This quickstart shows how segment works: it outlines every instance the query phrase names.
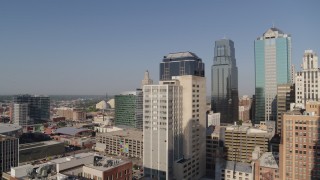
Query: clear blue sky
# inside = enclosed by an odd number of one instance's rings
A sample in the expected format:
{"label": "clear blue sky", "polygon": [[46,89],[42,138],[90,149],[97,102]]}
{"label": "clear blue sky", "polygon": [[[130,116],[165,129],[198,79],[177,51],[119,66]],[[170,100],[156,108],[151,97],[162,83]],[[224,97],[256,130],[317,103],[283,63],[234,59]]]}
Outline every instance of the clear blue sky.
{"label": "clear blue sky", "polygon": [[292,35],[292,60],[299,71],[303,53],[305,49],[312,49],[320,54],[320,1],[231,1],[214,0],[192,1],[154,1],[146,0],[128,1],[50,0],[0,1],[0,95],[24,93],[37,94],[106,94],[114,94],[139,87],[145,70],[149,70],[153,80],[157,82],[159,78],[159,64],[163,56],[171,52],[184,51],[192,51],[205,61],[207,82],[207,94],[210,95],[210,82],[211,68],[213,56],[214,41],[226,37],[232,39],[235,43],[237,64],[239,71],[239,85],[240,95],[254,93],[254,40],[274,24],[283,31]]}

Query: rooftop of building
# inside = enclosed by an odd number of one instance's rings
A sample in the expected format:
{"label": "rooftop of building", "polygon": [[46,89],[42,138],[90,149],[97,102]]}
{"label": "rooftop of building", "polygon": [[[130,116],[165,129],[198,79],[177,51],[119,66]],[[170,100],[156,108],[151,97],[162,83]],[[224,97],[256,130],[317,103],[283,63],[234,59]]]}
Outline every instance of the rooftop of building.
{"label": "rooftop of building", "polygon": [[7,132],[16,131],[22,129],[22,127],[16,124],[0,123],[0,134],[9,133]]}
{"label": "rooftop of building", "polygon": [[0,141],[8,140],[12,140],[17,138],[9,136],[1,135],[0,133]]}
{"label": "rooftop of building", "polygon": [[116,136],[125,138],[135,140],[142,141],[143,139],[143,132],[135,129],[122,129],[124,130],[120,130],[104,133],[100,133],[96,136],[107,136],[105,137],[110,136],[108,137],[112,136]]}
{"label": "rooftop of building", "polygon": [[[87,153],[83,153],[75,154],[75,155],[62,158],[56,159],[49,161],[57,164],[59,164],[71,161],[73,159],[81,159],[87,157],[95,155],[93,154],[95,153],[90,153],[91,152]],[[90,163],[92,162],[87,162]]]}
{"label": "rooftop of building", "polygon": [[90,168],[100,171],[106,171],[108,170],[124,164],[129,162],[130,161],[125,161],[121,159],[117,159],[110,157],[103,157],[103,158],[99,160],[95,163],[86,164],[85,166],[89,168]]}
{"label": "rooftop of building", "polygon": [[64,144],[61,142],[59,142],[51,140],[52,141],[45,141],[32,143],[22,144],[19,145],[19,149],[22,150],[36,148],[47,146],[58,144]]}
{"label": "rooftop of building", "polygon": [[219,136],[220,134],[220,126],[216,126],[210,125],[212,126],[207,127],[206,131],[207,137],[208,135],[215,136]]}
{"label": "rooftop of building", "polygon": [[164,62],[174,61],[181,60],[194,60],[201,61],[201,59],[195,54],[191,52],[187,51],[186,52],[182,52],[170,53],[168,55],[164,56],[163,61]]}
{"label": "rooftop of building", "polygon": [[274,152],[266,152],[259,158],[260,166],[270,168],[278,169],[279,167],[279,154]]}
{"label": "rooftop of building", "polygon": [[252,173],[252,168],[251,164],[247,163],[239,162],[230,161],[226,161],[226,164],[225,169],[234,171],[234,170],[238,172],[251,173]]}
{"label": "rooftop of building", "polygon": [[140,89],[135,90],[137,91],[125,91],[119,94],[120,95],[115,95],[115,97],[119,96],[123,96],[134,95],[135,96],[139,94],[139,92],[143,91]]}
{"label": "rooftop of building", "polygon": [[261,134],[268,133],[268,131],[253,127],[240,125],[230,125],[232,126],[227,126],[226,129],[226,131],[231,131],[246,132],[248,134]]}
{"label": "rooftop of building", "polygon": [[281,37],[290,37],[290,35],[285,33],[281,30],[280,29],[273,26],[273,27],[270,28],[266,31],[264,32],[262,37],[258,37],[257,39],[259,40],[270,39]]}
{"label": "rooftop of building", "polygon": [[67,127],[61,127],[63,128],[56,129],[55,133],[60,134],[75,136],[78,133],[86,131],[91,131],[88,129],[83,128]]}

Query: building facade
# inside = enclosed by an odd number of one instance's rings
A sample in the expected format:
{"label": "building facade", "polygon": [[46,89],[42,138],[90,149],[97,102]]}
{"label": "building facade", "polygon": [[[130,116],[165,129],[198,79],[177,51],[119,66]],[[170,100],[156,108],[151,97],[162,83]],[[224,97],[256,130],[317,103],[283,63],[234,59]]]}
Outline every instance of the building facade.
{"label": "building facade", "polygon": [[211,107],[213,111],[221,114],[221,123],[226,124],[231,124],[239,120],[238,115],[239,115],[238,108],[239,104],[238,89],[238,70],[236,64],[234,42],[231,40],[227,39],[223,39],[215,42],[214,59],[214,63],[212,67],[212,74],[211,81],[212,79],[211,87],[212,93],[211,91],[212,98]]}
{"label": "building facade", "polygon": [[205,68],[204,64],[200,58],[198,56],[191,52],[180,52],[176,53],[171,53],[166,56],[164,56],[163,60],[160,64],[160,80],[171,80],[172,76],[176,76],[191,75],[204,77],[205,75]]}
{"label": "building facade", "polygon": [[259,146],[262,153],[267,152],[269,148],[268,143],[272,136],[268,131],[259,129],[257,128],[242,126],[238,126],[234,125],[235,126],[229,126],[226,128],[225,135],[225,145],[227,157],[226,159],[229,161],[235,161],[240,162],[251,163],[252,159],[252,153],[255,149],[255,147]]}
{"label": "building facade", "polygon": [[221,114],[219,113],[215,113],[212,111],[211,110],[207,116],[207,127],[212,126],[210,125],[216,126],[220,126],[220,118]]}
{"label": "building facade", "polygon": [[20,126],[24,127],[29,125],[33,125],[34,123],[32,118],[31,120],[29,113],[30,115],[29,107],[28,103],[16,103],[14,104],[13,105],[14,113],[13,120],[14,124],[20,125]]}
{"label": "building facade", "polygon": [[295,80],[296,87],[295,88],[295,100],[296,104],[305,109],[305,105],[308,100],[315,101],[319,101],[320,99],[320,72],[318,64],[318,57],[316,53],[314,51],[310,50],[306,50],[304,53],[303,59],[303,63],[301,64],[302,70],[302,71],[296,73]]}
{"label": "building facade", "polygon": [[96,150],[108,153],[109,154],[115,154],[130,157],[142,158],[143,156],[143,135],[142,131],[132,130],[127,129],[125,130],[116,131],[104,133],[98,133],[96,137]]}
{"label": "building facade", "polygon": [[218,126],[211,126],[207,128],[206,143],[206,176],[211,177],[215,177],[215,172],[218,167],[216,167],[216,164],[223,161],[224,152],[223,149],[222,142],[220,138],[220,127]]}
{"label": "building facade", "polygon": [[143,160],[145,177],[149,178],[168,179],[198,179],[205,175],[205,153],[206,119],[205,115],[206,105],[206,90],[204,77],[198,76],[187,75],[174,77],[169,81],[160,81],[160,85],[152,85],[144,86],[144,128],[143,132],[144,144],[144,155]]}
{"label": "building facade", "polygon": [[[14,104],[18,104],[27,103],[28,105],[28,109],[30,118],[32,119],[34,123],[39,123],[50,120],[50,97],[46,96],[39,96],[23,95],[13,96],[13,102]],[[15,116],[14,113],[13,116]]]}
{"label": "building facade", "polygon": [[245,95],[240,98],[239,99],[239,120],[241,120],[243,122],[248,122],[248,121],[253,119],[249,118],[252,116],[250,114],[252,106],[252,100],[247,96]]}
{"label": "building facade", "polygon": [[14,137],[2,135],[0,135],[0,174],[1,176],[2,172],[6,172],[10,170],[11,167],[15,167],[18,166],[19,160],[19,139]]}
{"label": "building facade", "polygon": [[281,141],[280,146],[280,179],[295,180],[316,179],[320,179],[320,167],[319,169],[320,157],[319,149],[320,145],[319,143],[320,137],[319,138],[320,116],[319,117],[320,110],[320,103],[315,101],[311,102],[306,102],[306,109],[303,113],[301,109],[294,110],[283,114],[282,131]]}
{"label": "building facade", "polygon": [[276,121],[277,113],[277,104],[276,100],[277,90],[277,85],[282,84],[291,83],[291,36],[274,27],[272,27],[265,32],[262,36],[257,38],[254,43],[255,65],[255,118],[253,122],[255,124],[259,124],[260,121],[266,121],[271,120]]}
{"label": "building facade", "polygon": [[254,180],[253,169],[252,165],[249,163],[238,162],[230,161],[226,161],[225,168],[221,170],[221,177],[216,179],[223,180]]}
{"label": "building facade", "polygon": [[143,95],[142,90],[140,89],[135,90],[137,91],[131,92],[126,92],[115,96],[115,124],[116,126],[121,125],[123,125],[135,128],[142,130],[142,123],[143,125],[142,119],[143,99],[142,101]]}
{"label": "building facade", "polygon": [[264,153],[259,158],[259,159],[253,161],[254,163],[254,179],[261,180],[280,180],[279,161],[279,155],[278,153],[266,152]]}
{"label": "building facade", "polygon": [[280,84],[279,86],[278,84],[277,97],[277,134],[281,135],[282,118],[282,114],[290,110],[290,104],[295,102],[295,88],[293,84]]}
{"label": "building facade", "polygon": [[144,86],[144,97],[143,120],[144,118],[143,127],[143,157],[144,175],[145,177],[161,179],[169,179],[169,177],[173,177],[173,162],[183,157],[182,134],[182,87],[172,80],[172,83],[168,83],[162,82],[158,85],[148,85]]}

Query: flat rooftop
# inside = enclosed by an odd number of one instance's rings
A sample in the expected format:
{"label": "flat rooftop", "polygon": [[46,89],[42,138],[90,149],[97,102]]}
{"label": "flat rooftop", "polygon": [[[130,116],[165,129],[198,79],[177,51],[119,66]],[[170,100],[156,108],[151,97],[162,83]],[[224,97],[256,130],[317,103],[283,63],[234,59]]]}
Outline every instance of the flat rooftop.
{"label": "flat rooftop", "polygon": [[84,165],[86,166],[86,167],[94,169],[101,171],[106,171],[108,170],[127,163],[130,161],[125,161],[121,159],[118,159],[109,157],[105,157],[98,162],[101,163],[99,166],[96,166],[93,164],[92,163]]}
{"label": "flat rooftop", "polygon": [[227,160],[225,169],[230,170],[232,170],[232,172],[235,168],[235,171],[247,173],[252,173],[252,168],[251,164],[247,163],[240,162],[228,161]]}
{"label": "flat rooftop", "polygon": [[22,127],[18,125],[14,124],[2,123],[0,123],[0,134],[9,133],[7,132],[16,131],[22,129]]}
{"label": "flat rooftop", "polygon": [[68,162],[70,162],[70,159],[76,158],[77,159],[85,158],[86,157],[95,155],[93,154],[95,153],[90,153],[91,152],[87,153],[83,153],[75,154],[74,156],[70,156],[57,159],[56,159],[49,161],[57,164]]}
{"label": "flat rooftop", "polygon": [[58,144],[64,144],[61,142],[56,141],[50,140],[52,141],[45,141],[33,143],[20,144],[19,147],[20,150],[30,149],[35,148],[47,146]]}
{"label": "flat rooftop", "polygon": [[279,154],[277,153],[270,152],[266,152],[259,158],[260,164],[260,166],[265,167],[277,169],[279,168]]}
{"label": "flat rooftop", "polygon": [[101,133],[96,136],[102,136],[106,137],[115,136],[126,138],[128,139],[142,141],[143,139],[143,132],[138,130],[130,129],[122,129],[124,130],[112,131],[114,132]]}

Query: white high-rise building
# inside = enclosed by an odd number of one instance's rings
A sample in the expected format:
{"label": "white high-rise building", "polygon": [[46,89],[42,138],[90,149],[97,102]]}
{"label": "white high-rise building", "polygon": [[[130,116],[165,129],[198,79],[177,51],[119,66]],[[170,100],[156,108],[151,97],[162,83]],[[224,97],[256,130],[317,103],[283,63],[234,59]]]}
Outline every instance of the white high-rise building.
{"label": "white high-rise building", "polygon": [[303,62],[301,65],[302,70],[301,72],[297,72],[295,78],[295,101],[297,105],[303,108],[304,108],[307,101],[310,100],[315,101],[319,101],[320,95],[319,97],[320,89],[320,72],[318,64],[318,57],[316,53],[311,50],[305,50],[303,58]]}
{"label": "white high-rise building", "polygon": [[29,115],[28,103],[16,103],[12,106],[14,107],[14,113],[13,120],[14,124],[17,124],[21,126],[33,125],[33,119],[30,118]]}
{"label": "white high-rise building", "polygon": [[172,80],[164,81],[160,81],[160,85],[148,85],[144,86],[144,100],[143,143],[143,154],[144,174],[146,178],[167,179],[198,179],[205,175],[205,157],[206,109],[206,92],[205,77],[186,75],[172,77]]}
{"label": "white high-rise building", "polygon": [[167,82],[162,82],[158,85],[145,85],[144,88],[143,127],[143,162],[145,177],[161,179],[168,179],[173,176],[173,165],[174,161],[183,157],[182,150],[183,150],[182,141],[182,87],[180,86],[178,81],[165,81]]}

